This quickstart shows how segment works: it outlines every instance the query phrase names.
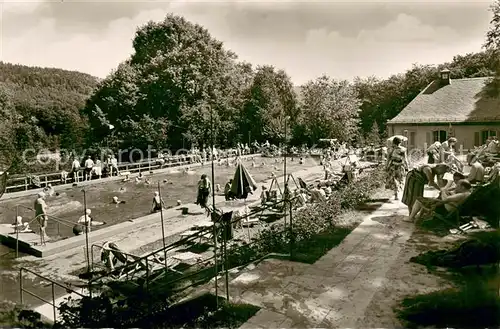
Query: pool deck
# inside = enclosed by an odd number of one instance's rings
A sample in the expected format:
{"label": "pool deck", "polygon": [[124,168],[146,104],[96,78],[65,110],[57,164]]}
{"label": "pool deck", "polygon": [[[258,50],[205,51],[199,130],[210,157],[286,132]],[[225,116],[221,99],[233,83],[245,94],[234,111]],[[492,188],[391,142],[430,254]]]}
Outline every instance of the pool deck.
{"label": "pool deck", "polygon": [[[134,236],[134,240],[122,244],[131,245],[135,245],[140,244],[140,246],[157,241],[161,239],[161,235],[157,234],[161,231],[161,213],[154,213],[149,215],[117,224],[90,232],[88,235],[91,245],[97,243],[108,240],[116,241],[116,237],[122,234]],[[80,248],[84,248],[86,244],[86,236],[82,235],[76,236],[53,242],[49,242],[45,245],[39,245],[39,235],[34,233],[23,233],[19,235],[19,250],[34,256],[42,258],[52,256],[71,249]],[[207,220],[207,216],[201,207],[194,204],[187,204],[168,209],[163,211],[165,230],[170,235],[177,234],[187,230],[195,224]],[[306,181],[309,181],[320,178],[323,174],[323,170],[321,166],[314,166],[296,172],[291,175],[294,177],[300,177]],[[223,196],[215,196],[217,207],[225,212],[238,210],[244,208],[245,204],[244,201],[226,202]],[[0,240],[8,241],[11,247],[15,247],[15,242],[16,238],[12,228],[8,230],[0,227]],[[249,206],[259,201],[261,190],[260,185],[257,190],[247,198],[246,205]],[[188,207],[188,214],[183,216],[181,212],[184,207]],[[282,189],[284,184],[283,179],[277,179]],[[261,185],[269,186],[272,180],[268,180]],[[172,228],[172,223],[176,223]]]}

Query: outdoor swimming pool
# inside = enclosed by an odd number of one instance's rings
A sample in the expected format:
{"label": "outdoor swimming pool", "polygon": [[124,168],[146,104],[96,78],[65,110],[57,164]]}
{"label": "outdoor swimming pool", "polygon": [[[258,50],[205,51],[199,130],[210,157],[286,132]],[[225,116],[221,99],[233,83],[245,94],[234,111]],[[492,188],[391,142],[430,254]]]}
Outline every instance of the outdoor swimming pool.
{"label": "outdoor swimming pool", "polygon": [[[152,184],[136,183],[133,176],[127,183],[119,180],[105,182],[85,187],[87,208],[91,209],[94,220],[107,223],[105,225],[93,228],[97,229],[144,216],[150,214],[151,206],[154,192],[157,191],[159,182],[163,199],[167,206],[175,206],[179,199],[183,204],[196,202],[197,184],[202,174],[211,175],[211,165],[206,163],[204,167],[193,167],[192,171],[185,173],[180,169],[174,169],[165,173],[146,175]],[[58,191],[59,195],[45,198],[49,208],[49,215],[68,223],[68,225],[58,224],[53,220],[49,220],[47,232],[51,238],[63,238],[73,236],[72,228],[84,211],[84,204],[82,188],[77,186]],[[32,208],[36,195],[20,198],[10,199],[0,202],[0,223],[13,223],[16,215],[15,207],[20,204],[19,213],[25,221],[34,218],[34,212],[24,207]],[[243,160],[247,168],[257,183],[268,180],[273,171],[276,176],[283,175],[283,163],[276,163],[274,158],[267,158],[255,157],[256,168],[252,168],[250,159]],[[215,164],[215,184],[220,184],[222,190],[229,179],[233,178],[235,167]],[[313,159],[306,159],[304,164],[300,165],[297,158],[289,158],[287,162],[287,173],[318,165]],[[114,196],[126,203],[114,204],[112,200]]]}

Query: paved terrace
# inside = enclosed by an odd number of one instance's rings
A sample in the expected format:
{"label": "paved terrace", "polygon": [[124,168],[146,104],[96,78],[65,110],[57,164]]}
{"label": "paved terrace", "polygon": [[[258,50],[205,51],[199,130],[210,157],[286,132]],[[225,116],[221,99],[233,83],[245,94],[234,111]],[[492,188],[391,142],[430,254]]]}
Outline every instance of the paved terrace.
{"label": "paved terrace", "polygon": [[[268,259],[255,266],[251,265],[240,275],[230,282],[230,296],[232,300],[256,305],[262,308],[257,314],[241,327],[241,329],[260,328],[354,328],[362,326],[365,311],[378,290],[388,283],[386,273],[392,267],[405,244],[413,232],[414,225],[403,220],[407,214],[407,207],[398,201],[391,201],[384,204],[378,209],[365,217],[363,221],[340,245],[333,249],[312,265],[282,260]],[[220,295],[225,297],[225,288],[221,282]],[[426,191],[426,196],[433,196],[433,191]]]}

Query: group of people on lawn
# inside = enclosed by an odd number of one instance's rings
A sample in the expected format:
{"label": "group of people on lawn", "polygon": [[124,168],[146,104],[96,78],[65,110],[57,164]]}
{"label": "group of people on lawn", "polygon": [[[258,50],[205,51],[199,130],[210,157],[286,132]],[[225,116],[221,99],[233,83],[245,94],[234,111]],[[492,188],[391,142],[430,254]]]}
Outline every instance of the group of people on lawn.
{"label": "group of people on lawn", "polygon": [[[408,206],[409,214],[408,221],[412,222],[419,218],[425,210],[431,209],[444,216],[458,208],[469,196],[473,185],[483,183],[485,176],[485,168],[479,161],[477,156],[469,157],[468,164],[471,169],[467,175],[463,174],[464,165],[454,154],[454,147],[458,140],[453,137],[442,143],[435,142],[427,150],[427,163],[422,164],[410,170],[407,158],[407,151],[400,138],[395,137],[389,151],[385,168],[388,176],[388,183],[386,187],[394,192],[394,198],[398,201],[400,192],[403,191],[401,201]],[[437,198],[427,198],[423,196],[426,185],[434,188],[440,192]],[[453,173],[453,180],[447,181],[444,177],[446,173]],[[495,169],[497,174],[499,169]]]}

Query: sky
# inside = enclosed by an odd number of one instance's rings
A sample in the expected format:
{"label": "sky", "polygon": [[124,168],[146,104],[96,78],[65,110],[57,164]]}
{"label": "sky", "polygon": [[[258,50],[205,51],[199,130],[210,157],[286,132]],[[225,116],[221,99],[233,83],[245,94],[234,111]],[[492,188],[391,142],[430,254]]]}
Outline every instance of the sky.
{"label": "sky", "polygon": [[207,28],[210,33],[238,55],[240,60],[257,65],[269,64],[285,70],[298,85],[324,74],[339,79],[374,76],[384,78],[411,68],[412,64],[438,64],[449,61],[456,55],[480,51],[491,19],[489,8],[491,1],[430,0],[410,1],[401,0],[397,1],[299,1],[295,0],[241,1],[190,0],[178,1],[141,1],[119,0],[98,1],[50,0],[0,0],[1,11],[0,20],[0,60],[19,64],[60,68],[80,71],[104,78],[132,53],[132,40],[137,27],[151,20],[160,21],[171,11]]}

